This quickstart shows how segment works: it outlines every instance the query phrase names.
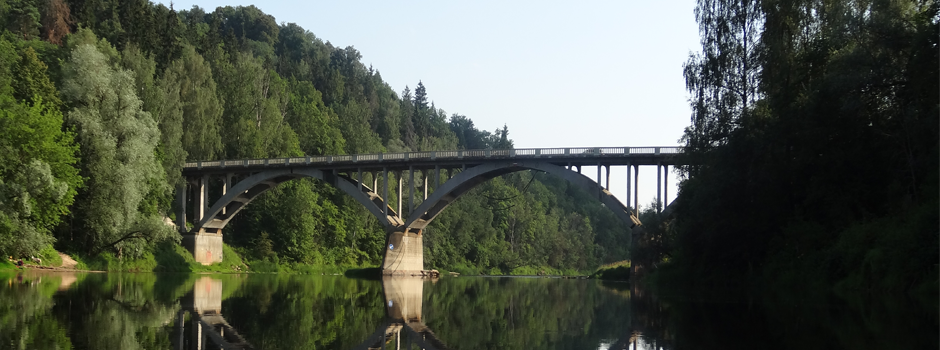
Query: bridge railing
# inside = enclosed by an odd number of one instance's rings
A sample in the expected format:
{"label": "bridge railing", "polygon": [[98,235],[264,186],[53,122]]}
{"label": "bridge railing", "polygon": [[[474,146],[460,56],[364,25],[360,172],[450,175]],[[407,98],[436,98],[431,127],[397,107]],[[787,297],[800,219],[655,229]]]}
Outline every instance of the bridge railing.
{"label": "bridge railing", "polygon": [[432,151],[414,152],[318,156],[259,159],[224,160],[186,162],[183,167],[199,169],[206,168],[246,167],[253,166],[278,166],[302,164],[329,164],[337,162],[344,163],[420,160],[510,158],[594,157],[601,156],[644,155],[674,155],[683,153],[682,147],[670,146],[672,147],[581,147],[559,148],[533,148],[470,150]]}

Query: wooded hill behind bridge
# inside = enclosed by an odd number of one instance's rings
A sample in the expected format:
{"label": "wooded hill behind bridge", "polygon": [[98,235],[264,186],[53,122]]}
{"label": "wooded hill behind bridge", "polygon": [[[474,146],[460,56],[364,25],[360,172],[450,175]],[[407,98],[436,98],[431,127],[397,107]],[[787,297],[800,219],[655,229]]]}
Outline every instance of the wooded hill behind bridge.
{"label": "wooded hill behind bridge", "polygon": [[[254,6],[179,10],[142,0],[62,1],[26,1],[0,6],[0,104],[3,110],[0,161],[0,177],[4,204],[0,208],[0,252],[23,257],[56,248],[82,255],[119,254],[126,258],[144,256],[160,241],[178,237],[161,223],[164,216],[174,216],[174,193],[183,176],[183,163],[208,159],[266,159],[307,156],[421,152],[433,150],[513,149],[508,127],[480,129],[470,118],[438,108],[431,101],[433,87],[426,88],[416,76],[413,87],[390,87],[376,69],[364,65],[354,47],[337,48],[295,24],[283,24]],[[623,225],[591,195],[541,173],[519,172],[490,180],[463,196],[436,220],[432,229],[442,233],[426,240],[428,268],[446,267],[464,272],[511,272],[517,269],[589,270],[600,263],[628,259]],[[364,208],[344,194],[309,178],[286,183],[258,198],[226,228],[230,244],[251,260],[325,264],[378,264],[385,244],[385,230]]]}

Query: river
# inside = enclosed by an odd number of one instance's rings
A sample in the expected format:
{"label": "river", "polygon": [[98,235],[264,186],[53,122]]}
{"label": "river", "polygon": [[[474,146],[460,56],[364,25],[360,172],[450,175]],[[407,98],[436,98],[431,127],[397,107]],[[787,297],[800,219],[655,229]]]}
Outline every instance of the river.
{"label": "river", "polygon": [[864,349],[938,349],[938,310],[905,299],[861,298],[848,300],[832,297],[809,299],[788,293],[772,293],[754,297],[719,298],[700,296],[693,292],[658,295],[620,283],[556,278],[446,277],[436,280],[404,279],[367,280],[333,276],[254,274],[220,275],[101,273],[61,273],[28,271],[0,273],[0,349],[424,349]]}

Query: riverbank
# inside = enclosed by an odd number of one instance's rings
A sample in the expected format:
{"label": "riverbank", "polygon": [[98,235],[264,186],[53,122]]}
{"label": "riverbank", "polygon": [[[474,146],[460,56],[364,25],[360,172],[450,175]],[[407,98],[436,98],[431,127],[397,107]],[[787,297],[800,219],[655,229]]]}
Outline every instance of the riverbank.
{"label": "riverbank", "polygon": [[[0,270],[33,269],[68,271],[109,272],[172,272],[195,273],[269,273],[292,274],[343,275],[350,277],[371,277],[382,274],[377,266],[336,264],[322,265],[282,262],[276,259],[264,260],[250,260],[233,247],[223,243],[223,261],[212,265],[203,265],[194,260],[191,253],[180,245],[167,242],[156,246],[152,252],[148,251],[135,258],[119,257],[107,252],[95,256],[69,255],[50,249],[49,255],[45,253],[42,266],[24,259],[24,265],[21,269],[12,262],[6,261],[0,265]],[[592,272],[588,272],[571,269],[565,270],[542,266],[538,267],[523,266],[507,271],[496,269],[485,270],[481,268],[459,265],[452,268],[437,268],[443,276],[503,276],[536,277],[587,278],[624,281],[629,280],[629,261],[622,261],[602,266]],[[44,258],[48,255],[59,259]]]}

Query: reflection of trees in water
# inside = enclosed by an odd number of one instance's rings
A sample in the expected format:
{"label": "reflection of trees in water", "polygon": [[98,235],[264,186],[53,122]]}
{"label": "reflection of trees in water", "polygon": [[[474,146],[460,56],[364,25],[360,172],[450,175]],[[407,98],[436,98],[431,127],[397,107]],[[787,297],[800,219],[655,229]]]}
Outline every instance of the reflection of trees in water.
{"label": "reflection of trees in water", "polygon": [[170,341],[175,313],[180,306],[175,299],[168,300],[158,296],[169,290],[174,283],[158,283],[157,276],[150,274],[91,274],[86,280],[71,288],[66,295],[57,296],[56,313],[70,318],[69,325],[72,340],[79,348],[102,349],[165,349],[172,348]]}
{"label": "reflection of trees in water", "polygon": [[43,349],[48,348],[69,349],[72,345],[66,334],[66,329],[50,311],[54,305],[52,296],[59,286],[61,277],[44,276],[25,277],[21,274],[4,276],[0,280],[4,282],[0,289],[0,346],[11,346],[18,349]]}
{"label": "reflection of trees in water", "polygon": [[446,344],[455,349],[523,349],[543,348],[553,349],[596,348],[598,344],[629,336],[629,300],[620,295],[598,291],[599,284],[593,281],[523,278],[445,278],[433,285],[425,285],[424,310],[424,322]]}
{"label": "reflection of trees in water", "polygon": [[316,278],[300,275],[254,275],[245,281],[239,290],[222,302],[223,316],[247,339],[257,348],[274,349],[343,349],[350,348],[362,342],[364,336],[373,333],[385,319],[381,282],[335,277]]}
{"label": "reflection of trees in water", "polygon": [[633,293],[633,325],[643,333],[642,339],[667,349],[795,349],[936,349],[940,343],[937,338],[938,317],[935,308],[925,308],[903,298],[863,298],[847,300],[832,296],[809,296],[804,292],[771,291],[758,296],[745,294],[709,296],[685,292],[657,297],[648,292]]}
{"label": "reflection of trees in water", "polygon": [[[599,344],[614,349],[628,349],[633,343],[633,331],[643,334],[637,344],[671,349],[716,349],[739,348],[785,349],[831,349],[938,348],[936,307],[927,307],[896,297],[839,298],[780,291],[752,297],[743,294],[711,296],[687,291],[657,296],[648,291],[632,290],[625,284],[607,284],[596,281],[511,278],[467,278],[461,277],[423,283],[421,321],[450,349],[570,349],[597,348]],[[26,349],[92,348],[97,349],[167,349],[181,336],[175,316],[181,306],[180,297],[192,291],[198,275],[88,274],[61,292],[59,276],[33,276],[18,280],[14,274],[0,284],[0,347]],[[381,282],[316,276],[254,275],[246,276],[211,276],[225,281],[221,296],[223,317],[255,347],[269,349],[324,348],[346,349],[355,347],[387,321]]]}

